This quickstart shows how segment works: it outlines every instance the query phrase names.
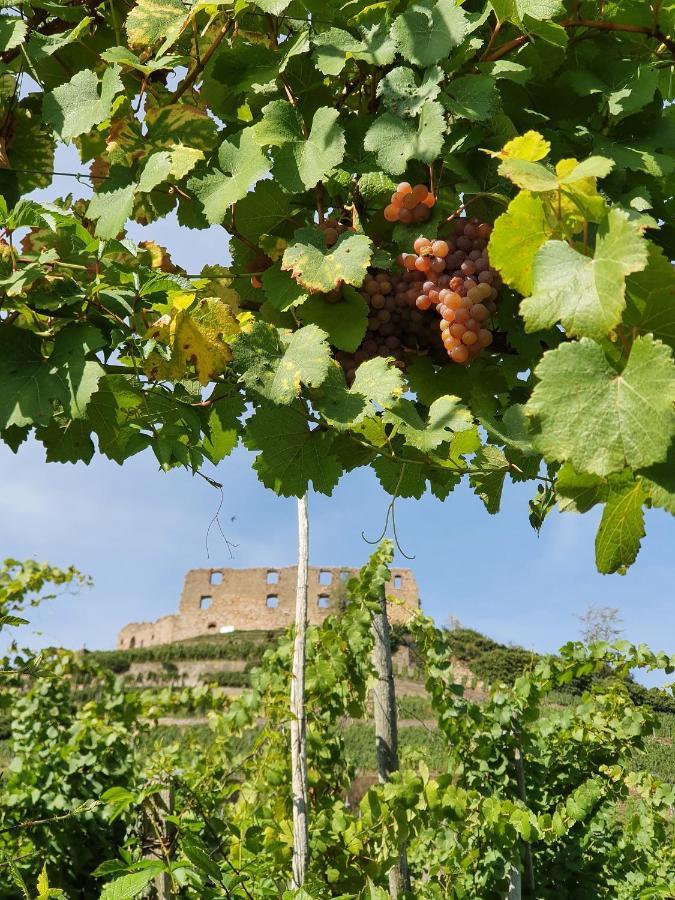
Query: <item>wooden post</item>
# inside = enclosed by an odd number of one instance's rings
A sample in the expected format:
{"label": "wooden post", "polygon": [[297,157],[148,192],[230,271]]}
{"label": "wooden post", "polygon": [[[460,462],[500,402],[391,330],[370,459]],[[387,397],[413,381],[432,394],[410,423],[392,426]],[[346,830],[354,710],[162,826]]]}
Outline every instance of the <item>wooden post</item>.
{"label": "wooden post", "polygon": [[[377,678],[373,693],[375,732],[378,776],[380,783],[388,782],[391,773],[399,769],[396,703],[390,640],[390,632],[386,608],[386,596],[383,586],[379,600],[379,609],[372,616],[372,626],[374,641],[372,659]],[[404,845],[401,849],[400,862],[389,871],[389,889],[391,897],[395,900],[401,896],[403,892],[410,889],[406,849]]]}
{"label": "wooden post", "polygon": [[[525,887],[527,892],[530,896],[534,896],[535,890],[535,882],[533,861],[531,847],[529,843],[525,841],[523,855],[524,870],[523,874]],[[519,797],[525,804],[527,801],[527,796],[523,758],[521,749],[517,747],[515,751],[515,765]]]}
{"label": "wooden post", "polygon": [[306,724],[304,696],[306,635],[307,619],[308,567],[309,563],[308,542],[309,533],[307,495],[298,499],[298,561],[294,647],[290,699],[291,722],[290,726],[291,742],[293,829],[292,886],[300,889],[304,884],[309,855],[308,836],[308,802]]}
{"label": "wooden post", "polygon": [[509,877],[509,889],[506,900],[521,900],[522,894],[521,884],[522,882],[520,871],[514,866],[511,870]]}
{"label": "wooden post", "polygon": [[[143,852],[143,857],[155,860],[159,858],[165,862],[170,858],[170,850],[175,832],[175,827],[167,821],[167,816],[173,812],[173,790],[167,786],[150,796],[146,801],[142,812],[141,833],[141,840]],[[173,884],[169,873],[162,873],[153,878],[153,900],[174,900]]]}

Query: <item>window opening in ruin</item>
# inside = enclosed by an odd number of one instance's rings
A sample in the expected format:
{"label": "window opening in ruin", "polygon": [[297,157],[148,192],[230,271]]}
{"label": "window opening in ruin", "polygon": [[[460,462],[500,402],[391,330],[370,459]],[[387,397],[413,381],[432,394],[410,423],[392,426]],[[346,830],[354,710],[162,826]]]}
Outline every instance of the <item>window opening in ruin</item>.
{"label": "window opening in ruin", "polygon": [[330,585],[332,581],[332,574],[330,571],[322,570],[319,574],[319,583],[322,585]]}
{"label": "window opening in ruin", "polygon": [[319,595],[318,597],[317,604],[320,609],[327,609],[330,605],[330,599],[328,595]]}
{"label": "window opening in ruin", "polygon": [[135,647],[136,641],[135,637],[132,636],[129,642],[129,648],[132,649]]}
{"label": "window opening in ruin", "polygon": [[200,599],[199,608],[203,610],[207,609],[211,606],[212,600],[212,596],[201,596]]}
{"label": "window opening in ruin", "polygon": [[402,585],[402,576],[400,575],[395,575],[393,580],[395,589],[400,589]]}
{"label": "window opening in ruin", "polygon": [[209,622],[207,626],[208,630],[215,630],[216,628],[216,623],[214,622]]}
{"label": "window opening in ruin", "polygon": [[340,573],[340,579],[342,582],[346,582],[349,578],[350,576],[350,572],[346,570],[342,570]]}
{"label": "window opening in ruin", "polygon": [[218,571],[211,573],[210,578],[210,584],[215,585],[220,585],[223,581],[223,573]]}
{"label": "window opening in ruin", "polygon": [[268,595],[266,599],[266,604],[267,608],[273,609],[277,608],[279,603],[279,599],[277,595]]}
{"label": "window opening in ruin", "polygon": [[279,573],[274,570],[269,570],[267,573],[267,584],[278,584],[279,580]]}

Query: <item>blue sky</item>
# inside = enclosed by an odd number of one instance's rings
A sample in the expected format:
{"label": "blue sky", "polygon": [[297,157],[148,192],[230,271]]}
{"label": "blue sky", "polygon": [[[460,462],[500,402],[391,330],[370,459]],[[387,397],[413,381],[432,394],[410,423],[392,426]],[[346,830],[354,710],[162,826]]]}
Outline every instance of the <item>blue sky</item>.
{"label": "blue sky", "polygon": [[[226,538],[237,546],[232,560],[217,527],[211,527],[207,554],[206,535],[221,498],[204,480],[182,471],[162,473],[149,452],[128,460],[122,468],[101,457],[86,465],[45,464],[42,447],[28,442],[15,454],[0,444],[0,545],[2,556],[33,557],[62,565],[73,563],[94,577],[95,587],[78,595],[67,595],[30,613],[34,645],[57,644],[72,648],[114,647],[116,631],[130,621],[149,620],[176,610],[184,572],[198,566],[293,565],[296,551],[295,501],[278,498],[260,485],[251,467],[252,455],[240,448],[217,468],[206,471],[225,485],[220,519]],[[415,570],[425,611],[443,625],[450,615],[496,639],[547,652],[580,635],[577,616],[591,603],[620,607],[626,638],[675,653],[675,618],[672,553],[675,546],[675,520],[659,510],[647,512],[647,536],[638,560],[626,576],[601,576],[595,571],[593,543],[600,511],[582,515],[551,513],[539,538],[530,528],[527,517],[531,485],[506,485],[502,513],[491,517],[465,484],[442,503],[430,497],[397,503],[397,524],[401,546],[416,559],[396,561]],[[344,478],[330,499],[314,494],[310,499],[310,551],[312,564],[359,566],[372,550],[361,535],[374,539],[382,532],[388,500],[371,471],[361,469]],[[137,240],[152,237],[169,248],[175,261],[195,273],[206,263],[227,263],[226,234],[219,228],[200,233],[182,230],[170,219],[145,228],[131,226],[130,235]],[[59,178],[50,192],[35,192],[46,199],[73,189],[82,197],[89,192],[73,179]],[[77,161],[72,150],[59,151],[56,169],[75,172]]]}

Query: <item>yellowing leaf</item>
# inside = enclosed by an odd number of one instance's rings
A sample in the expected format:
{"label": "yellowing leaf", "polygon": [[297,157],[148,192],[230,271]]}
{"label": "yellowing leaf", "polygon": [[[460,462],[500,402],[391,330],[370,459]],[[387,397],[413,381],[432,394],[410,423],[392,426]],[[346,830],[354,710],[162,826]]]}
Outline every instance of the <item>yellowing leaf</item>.
{"label": "yellowing leaf", "polygon": [[550,143],[544,139],[542,135],[535,131],[531,130],[522,135],[512,139],[506,143],[500,151],[485,151],[491,156],[503,159],[516,159],[533,162],[539,161],[547,156],[550,151]]}
{"label": "yellowing leaf", "polygon": [[230,340],[240,331],[240,325],[229,306],[216,298],[205,298],[191,311],[179,308],[175,315],[163,315],[149,331],[147,337],[169,344],[170,356],[168,360],[158,352],[151,353],[146,362],[145,371],[152,379],[176,381],[188,376],[192,367],[201,384],[206,385],[225,369],[231,358]]}

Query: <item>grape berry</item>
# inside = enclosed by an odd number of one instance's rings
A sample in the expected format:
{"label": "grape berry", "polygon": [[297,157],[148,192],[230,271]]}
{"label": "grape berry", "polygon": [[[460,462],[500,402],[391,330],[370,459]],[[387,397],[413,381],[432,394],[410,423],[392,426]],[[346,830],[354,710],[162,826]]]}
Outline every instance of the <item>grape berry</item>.
{"label": "grape berry", "polygon": [[390,204],[384,208],[384,218],[389,222],[400,222],[404,224],[421,223],[427,222],[431,214],[431,209],[435,203],[435,198],[425,185],[418,184],[413,187],[407,182],[402,182],[398,186],[396,191],[392,194]]}

